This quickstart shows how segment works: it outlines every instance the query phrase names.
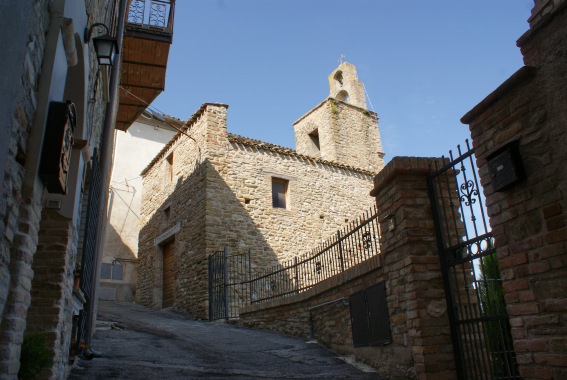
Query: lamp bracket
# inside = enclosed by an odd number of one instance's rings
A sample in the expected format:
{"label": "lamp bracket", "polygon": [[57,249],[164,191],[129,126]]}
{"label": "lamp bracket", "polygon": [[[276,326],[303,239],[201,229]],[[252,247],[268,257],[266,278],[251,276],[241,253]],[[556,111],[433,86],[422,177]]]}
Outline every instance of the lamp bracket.
{"label": "lamp bracket", "polygon": [[101,27],[105,29],[107,36],[109,33],[109,29],[105,24],[101,23],[96,23],[92,25],[91,24],[90,28],[85,28],[84,36],[84,40],[86,44],[87,43],[90,41],[93,28],[97,27]]}

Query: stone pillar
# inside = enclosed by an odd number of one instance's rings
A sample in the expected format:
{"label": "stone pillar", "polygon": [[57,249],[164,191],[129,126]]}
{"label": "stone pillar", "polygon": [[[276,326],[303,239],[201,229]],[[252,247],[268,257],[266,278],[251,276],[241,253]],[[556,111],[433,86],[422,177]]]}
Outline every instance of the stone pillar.
{"label": "stone pillar", "polygon": [[430,171],[430,167],[437,158],[395,157],[374,179],[374,188],[371,193],[376,199],[381,225],[381,255],[383,259],[383,267],[392,269],[387,271],[387,296],[391,322],[393,345],[405,346],[411,349],[413,367],[407,372],[414,371],[413,375],[420,379],[456,379],[455,365],[441,271],[427,184],[427,177]]}

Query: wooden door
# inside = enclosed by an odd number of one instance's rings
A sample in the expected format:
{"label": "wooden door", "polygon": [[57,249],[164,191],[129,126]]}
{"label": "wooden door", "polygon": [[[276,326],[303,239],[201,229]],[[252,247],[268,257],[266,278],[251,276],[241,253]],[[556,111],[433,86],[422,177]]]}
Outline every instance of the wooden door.
{"label": "wooden door", "polygon": [[163,293],[162,308],[165,308],[173,306],[175,298],[174,295],[174,269],[175,265],[174,254],[174,243],[172,242],[163,247]]}

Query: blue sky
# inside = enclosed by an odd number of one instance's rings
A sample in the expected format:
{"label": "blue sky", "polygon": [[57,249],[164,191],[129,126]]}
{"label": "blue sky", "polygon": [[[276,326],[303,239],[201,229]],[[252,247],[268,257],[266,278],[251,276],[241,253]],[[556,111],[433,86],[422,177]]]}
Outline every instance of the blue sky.
{"label": "blue sky", "polygon": [[337,67],[339,57],[344,54],[347,61],[357,66],[359,79],[364,82],[374,111],[378,113],[380,133],[387,162],[394,156],[441,156],[469,137],[468,128],[459,121],[461,117],[522,66],[522,57],[514,42],[526,31],[533,0],[281,0],[177,0],[173,44],[171,48],[165,90],[152,105],[155,110],[186,120],[205,102],[228,103],[228,132],[295,148],[292,123],[328,96],[327,76]]}

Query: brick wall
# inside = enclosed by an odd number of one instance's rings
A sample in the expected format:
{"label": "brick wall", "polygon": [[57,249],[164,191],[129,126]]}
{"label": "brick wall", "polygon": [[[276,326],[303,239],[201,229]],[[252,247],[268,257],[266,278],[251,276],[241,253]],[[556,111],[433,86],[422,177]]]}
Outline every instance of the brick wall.
{"label": "brick wall", "polygon": [[[567,377],[567,296],[565,290],[567,283],[567,163],[567,116],[565,109],[567,98],[567,3],[563,2],[539,20],[534,27],[518,40],[527,66],[521,69],[461,119],[470,128],[496,246],[514,342],[521,375],[524,379],[562,379]],[[518,148],[525,171],[525,178],[507,190],[494,192],[486,156],[515,140],[518,144]]]}
{"label": "brick wall", "polygon": [[[309,336],[310,326],[310,308],[315,339],[342,354],[353,355],[379,369],[384,376],[394,378],[455,379],[453,355],[441,274],[426,180],[433,159],[395,157],[374,180],[374,191],[381,221],[394,217],[395,228],[390,232],[383,221],[381,240],[381,254],[328,280],[301,294],[251,306],[241,310],[239,323],[248,326],[267,329],[305,337]],[[366,347],[353,347],[348,306],[342,302],[342,298],[381,282],[385,282],[393,343],[384,346]]]}

